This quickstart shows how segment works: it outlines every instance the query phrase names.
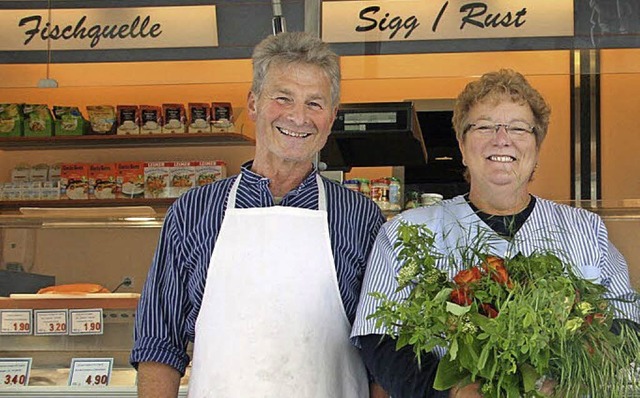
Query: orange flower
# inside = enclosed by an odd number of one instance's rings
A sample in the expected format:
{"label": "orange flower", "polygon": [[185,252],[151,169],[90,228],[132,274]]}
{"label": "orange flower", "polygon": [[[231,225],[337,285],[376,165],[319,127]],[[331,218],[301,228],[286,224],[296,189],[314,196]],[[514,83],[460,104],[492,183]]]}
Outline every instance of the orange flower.
{"label": "orange flower", "polygon": [[482,303],[481,306],[481,312],[489,318],[495,318],[497,317],[499,313],[492,304]]}
{"label": "orange flower", "polygon": [[477,266],[467,270],[463,270],[457,273],[453,279],[455,283],[461,286],[465,286],[475,282],[481,279],[482,275],[480,270]]}
{"label": "orange flower", "polygon": [[485,260],[482,265],[482,269],[490,275],[491,279],[510,288],[512,287],[512,283],[509,277],[507,270],[504,265],[504,260],[500,258],[493,256],[488,256]]}
{"label": "orange flower", "polygon": [[471,305],[472,301],[472,294],[467,287],[462,287],[452,291],[450,297],[451,301],[457,304],[462,306],[466,306]]}
{"label": "orange flower", "polygon": [[601,313],[596,313],[594,314],[588,314],[585,318],[585,323],[589,325],[591,325],[594,320],[600,324],[604,324],[604,323],[606,319],[605,315]]}

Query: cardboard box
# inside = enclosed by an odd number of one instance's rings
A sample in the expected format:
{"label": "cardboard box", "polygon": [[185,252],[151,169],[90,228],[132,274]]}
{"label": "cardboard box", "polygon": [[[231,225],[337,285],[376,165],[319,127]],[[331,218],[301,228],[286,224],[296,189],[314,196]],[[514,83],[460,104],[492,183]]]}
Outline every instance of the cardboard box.
{"label": "cardboard box", "polygon": [[116,164],[117,170],[116,181],[117,187],[116,196],[119,198],[129,198],[144,197],[144,162],[120,162]]}
{"label": "cardboard box", "polygon": [[89,176],[88,180],[89,186],[89,199],[116,199],[116,181],[117,169],[115,163],[98,163],[98,164],[89,164]]}
{"label": "cardboard box", "polygon": [[195,186],[195,162],[183,161],[175,161],[170,170],[170,182],[169,197],[178,197]]}
{"label": "cardboard box", "polygon": [[141,122],[140,133],[143,134],[157,134],[162,132],[162,111],[160,107],[156,106],[144,105],[140,105],[140,124]]}
{"label": "cardboard box", "polygon": [[84,134],[87,126],[87,123],[78,108],[75,107],[53,106],[54,124],[54,134],[57,136],[79,136]]}
{"label": "cardboard box", "polygon": [[23,118],[21,106],[18,104],[0,104],[0,137],[15,137],[23,135]]}
{"label": "cardboard box", "polygon": [[195,182],[196,186],[202,186],[216,181],[221,180],[227,177],[226,164],[224,161],[218,160],[214,160],[212,161],[202,161],[196,162],[195,169]]}
{"label": "cardboard box", "polygon": [[84,199],[88,199],[89,187],[88,179],[89,171],[89,165],[84,163],[63,163],[61,166],[61,177],[60,181],[61,199],[71,199],[75,200]]}
{"label": "cardboard box", "polygon": [[171,167],[173,166],[172,162],[145,162],[144,169],[144,177],[145,185],[144,198],[165,198],[169,197],[170,177]]}
{"label": "cardboard box", "polygon": [[23,123],[23,130],[24,136],[31,137],[43,137],[52,136],[53,132],[53,120],[50,112],[46,105],[34,104],[25,104],[23,107],[24,118]]}
{"label": "cardboard box", "polygon": [[211,132],[210,119],[211,121],[211,109],[208,103],[188,103],[189,122],[188,131],[190,133],[207,133]]}
{"label": "cardboard box", "polygon": [[118,105],[116,109],[117,117],[117,129],[116,131],[118,135],[140,134],[140,125],[139,110],[138,106],[132,105]]}

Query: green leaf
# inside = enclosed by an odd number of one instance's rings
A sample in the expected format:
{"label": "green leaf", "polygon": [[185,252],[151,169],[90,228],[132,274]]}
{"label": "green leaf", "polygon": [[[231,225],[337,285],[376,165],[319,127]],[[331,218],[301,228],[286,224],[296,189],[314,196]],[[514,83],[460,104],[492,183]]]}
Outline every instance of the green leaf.
{"label": "green leaf", "polygon": [[520,372],[522,376],[524,391],[526,392],[530,392],[535,390],[535,383],[541,376],[531,365],[527,364],[520,365]]}
{"label": "green leaf", "polygon": [[446,305],[446,310],[450,313],[457,316],[461,316],[469,312],[471,308],[471,306],[461,306],[457,304],[451,302],[447,302]]}
{"label": "green leaf", "polygon": [[460,369],[456,363],[456,362],[450,360],[448,355],[441,359],[438,365],[433,386],[435,390],[443,391],[451,388],[469,375],[469,372]]}

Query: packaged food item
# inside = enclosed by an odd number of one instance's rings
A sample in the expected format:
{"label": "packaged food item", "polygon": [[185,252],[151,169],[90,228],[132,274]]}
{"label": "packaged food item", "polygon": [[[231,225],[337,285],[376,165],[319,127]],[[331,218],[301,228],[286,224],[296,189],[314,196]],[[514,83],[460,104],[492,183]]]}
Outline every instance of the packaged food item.
{"label": "packaged food item", "polygon": [[56,163],[49,166],[49,181],[55,182],[59,182],[61,178],[61,163]]}
{"label": "packaged food item", "polygon": [[51,113],[46,105],[36,104],[25,104],[23,107],[24,120],[23,121],[23,128],[24,136],[33,137],[51,136],[53,132],[53,126]]}
{"label": "packaged food item", "polygon": [[144,167],[144,177],[145,185],[144,198],[165,198],[169,197],[170,177],[170,170],[172,166],[172,162],[145,162]]}
{"label": "packaged food item", "polygon": [[31,179],[31,168],[29,164],[24,163],[20,163],[14,167],[11,171],[11,183],[29,182]]}
{"label": "packaged food item", "polygon": [[231,103],[227,102],[213,102],[211,105],[211,116],[212,132],[234,132],[233,119],[233,112],[232,108]]}
{"label": "packaged food item", "polygon": [[21,106],[18,104],[0,104],[0,136],[6,137],[13,136],[21,136],[23,133],[23,118]]}
{"label": "packaged food item", "polygon": [[42,163],[31,167],[30,176],[30,181],[35,182],[43,182],[49,180],[49,165]]}
{"label": "packaged food item", "polygon": [[184,105],[180,104],[163,104],[162,107],[163,122],[162,127],[162,133],[186,133],[186,128],[185,124],[186,122]]}
{"label": "packaged food item", "polygon": [[181,161],[177,161],[173,163],[170,172],[170,182],[169,197],[178,197],[195,186],[195,167],[197,162]]}
{"label": "packaged food item", "polygon": [[80,111],[77,107],[59,106],[53,106],[54,124],[54,134],[57,136],[77,136],[85,134],[86,122]]}
{"label": "packaged food item", "polygon": [[89,176],[88,180],[89,184],[89,199],[114,199],[116,196],[116,174],[117,172],[115,163],[98,163],[98,164],[89,164]]}
{"label": "packaged food item", "polygon": [[156,106],[144,105],[140,105],[140,124],[141,122],[140,133],[143,134],[154,134],[162,132],[162,111],[160,107]]}
{"label": "packaged food item", "polygon": [[41,200],[42,182],[35,182],[31,182],[19,184],[21,185],[21,200]]}
{"label": "packaged food item", "polygon": [[223,160],[214,160],[212,161],[200,161],[196,162],[195,169],[195,182],[196,186],[202,186],[216,181],[221,180],[227,177],[226,164]]}
{"label": "packaged food item", "polygon": [[144,162],[118,162],[117,167],[116,185],[117,184],[116,196],[120,198],[129,198],[142,197],[144,193]]}
{"label": "packaged food item", "polygon": [[90,123],[90,134],[106,135],[115,134],[116,120],[116,115],[114,107],[110,105],[91,105],[86,107]]}
{"label": "packaged food item", "polygon": [[14,183],[10,182],[12,183],[3,183],[2,199],[6,201],[19,200],[21,199],[21,191],[19,187],[19,183]]}
{"label": "packaged food item", "polygon": [[383,210],[390,210],[389,197],[389,180],[384,178],[376,179],[371,181],[371,199]]}
{"label": "packaged food item", "polygon": [[89,186],[88,181],[89,169],[89,165],[84,163],[63,163],[61,166],[61,177],[60,181],[61,199],[88,199]]}
{"label": "packaged food item", "polygon": [[46,200],[56,200],[60,199],[60,181],[52,182],[54,181],[46,181],[42,183],[41,199]]}
{"label": "packaged food item", "polygon": [[188,131],[191,133],[198,133],[211,132],[210,119],[211,121],[211,109],[208,103],[188,103],[189,122],[189,126]]}
{"label": "packaged food item", "polygon": [[116,134],[121,135],[140,134],[140,125],[139,110],[138,106],[134,105],[119,105],[116,107],[117,123]]}

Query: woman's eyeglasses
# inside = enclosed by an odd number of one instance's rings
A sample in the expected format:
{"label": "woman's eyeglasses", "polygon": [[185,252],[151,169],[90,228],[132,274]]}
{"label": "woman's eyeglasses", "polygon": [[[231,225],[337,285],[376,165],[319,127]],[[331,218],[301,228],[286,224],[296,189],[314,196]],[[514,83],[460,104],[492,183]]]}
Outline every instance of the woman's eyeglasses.
{"label": "woman's eyeglasses", "polygon": [[513,137],[523,137],[529,134],[533,134],[535,130],[535,127],[531,126],[524,122],[513,122],[508,124],[502,123],[478,122],[469,124],[465,130],[464,133],[471,131],[483,136],[489,136],[497,134],[500,128],[504,128],[509,135]]}

